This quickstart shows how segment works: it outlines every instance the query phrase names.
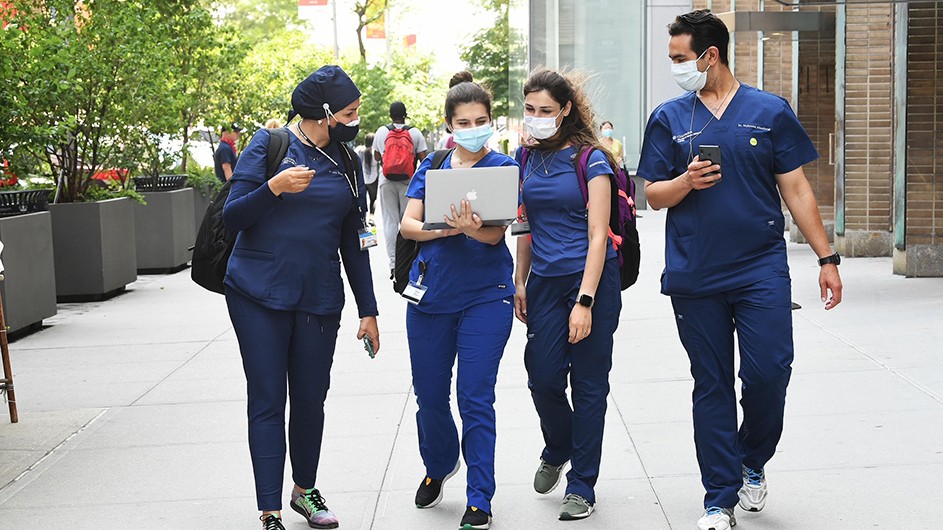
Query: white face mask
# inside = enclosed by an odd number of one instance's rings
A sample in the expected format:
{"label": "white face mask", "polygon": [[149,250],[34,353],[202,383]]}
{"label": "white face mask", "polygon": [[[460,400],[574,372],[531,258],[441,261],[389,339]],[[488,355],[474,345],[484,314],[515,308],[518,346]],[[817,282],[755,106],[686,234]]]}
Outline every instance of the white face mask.
{"label": "white face mask", "polygon": [[700,91],[706,84],[708,75],[707,75],[710,65],[704,72],[700,72],[697,67],[697,61],[701,59],[707,51],[706,49],[697,59],[680,63],[675,63],[671,64],[671,74],[675,81],[683,90],[690,91]]}
{"label": "white face mask", "polygon": [[524,116],[524,127],[529,136],[538,140],[544,140],[553,136],[560,127],[556,124],[556,119],[562,114],[563,110],[562,108],[559,114],[553,117]]}

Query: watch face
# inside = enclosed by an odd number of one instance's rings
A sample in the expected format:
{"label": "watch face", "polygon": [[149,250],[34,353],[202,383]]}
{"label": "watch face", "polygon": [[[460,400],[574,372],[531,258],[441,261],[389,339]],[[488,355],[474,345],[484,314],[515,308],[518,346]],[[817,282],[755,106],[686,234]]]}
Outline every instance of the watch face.
{"label": "watch face", "polygon": [[593,303],[593,299],[591,296],[587,295],[584,294],[579,297],[578,302],[581,305],[585,307],[591,307]]}

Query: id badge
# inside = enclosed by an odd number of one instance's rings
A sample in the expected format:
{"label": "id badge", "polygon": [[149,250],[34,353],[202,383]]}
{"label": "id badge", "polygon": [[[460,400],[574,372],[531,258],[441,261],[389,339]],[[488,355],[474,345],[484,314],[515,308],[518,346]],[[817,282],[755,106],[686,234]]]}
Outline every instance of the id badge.
{"label": "id badge", "polygon": [[359,230],[359,234],[360,250],[365,251],[370,248],[377,246],[377,236],[370,229],[364,228]]}
{"label": "id badge", "polygon": [[511,236],[517,236],[526,235],[532,233],[528,221],[519,221],[511,224]]}
{"label": "id badge", "polygon": [[427,289],[427,287],[416,282],[410,282],[408,286],[403,290],[402,296],[410,303],[414,305],[418,305],[425,294]]}

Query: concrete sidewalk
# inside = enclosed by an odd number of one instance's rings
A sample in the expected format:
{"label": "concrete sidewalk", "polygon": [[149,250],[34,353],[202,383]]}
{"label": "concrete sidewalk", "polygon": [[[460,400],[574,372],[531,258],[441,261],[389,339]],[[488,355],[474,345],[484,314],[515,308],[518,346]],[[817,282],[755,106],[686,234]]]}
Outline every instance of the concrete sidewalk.
{"label": "concrete sidewalk", "polygon": [[[62,305],[46,329],[10,345],[21,421],[13,426],[0,411],[0,529],[252,529],[258,527],[246,435],[244,375],[223,298],[196,287],[186,271],[170,276],[144,276],[124,294],[103,303]],[[943,356],[943,279],[906,279],[891,274],[891,259],[848,259],[841,265],[846,299],[836,310],[825,312],[818,298],[818,267],[809,247],[789,244],[794,300],[803,306],[794,315],[797,358],[787,406],[786,430],[775,459],[768,466],[771,500],[762,514],[737,514],[743,530],[901,528],[934,530],[943,526]],[[694,529],[703,498],[692,440],[690,391],[692,387],[686,356],[678,340],[669,300],[657,292],[663,245],[664,212],[646,211],[640,222],[644,256],[640,282],[622,295],[625,304],[618,333],[596,514],[584,522],[556,522],[562,490],[540,497],[530,487],[542,443],[523,368],[524,326],[516,322],[500,371],[497,393],[498,419],[496,529],[585,528]],[[404,325],[405,304],[389,287],[381,247],[373,253],[383,351],[371,361],[353,335],[358,327],[352,296],[348,296],[335,361],[318,486],[346,529],[456,528],[464,510],[464,468],[446,487],[445,501],[433,510],[416,510],[412,498],[424,472],[419,458]],[[301,517],[286,511],[287,529],[307,528]]]}

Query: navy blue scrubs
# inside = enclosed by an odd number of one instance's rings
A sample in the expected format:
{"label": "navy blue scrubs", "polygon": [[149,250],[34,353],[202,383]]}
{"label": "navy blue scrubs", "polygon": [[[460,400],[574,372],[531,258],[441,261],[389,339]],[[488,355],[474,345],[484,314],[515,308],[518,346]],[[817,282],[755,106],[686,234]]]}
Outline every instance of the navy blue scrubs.
{"label": "navy blue scrubs", "polygon": [[[638,174],[652,183],[672,179],[684,173],[701,145],[720,145],[722,181],[708,189],[691,191],[679,204],[669,209],[666,230],[666,265],[661,280],[662,292],[672,298],[679,335],[689,357],[695,384],[693,393],[695,440],[703,484],[706,490],[705,506],[734,507],[742,481],[741,465],[761,470],[772,456],[782,433],[784,405],[793,356],[790,281],[784,236],[784,220],[775,175],[792,171],[818,158],[815,147],[786,100],[742,83],[719,121],[714,118],[692,92],[663,103],[653,113],[647,125]],[[734,330],[740,349],[743,421],[738,430],[734,372]]]}
{"label": "navy blue scrubs", "polygon": [[306,191],[275,196],[266,183],[266,152],[270,134],[264,129],[254,136],[240,159],[232,177],[233,185],[222,217],[228,229],[238,233],[225,280],[227,304],[240,347],[247,381],[249,439],[259,510],[280,510],[285,456],[285,402],[288,395],[292,406],[288,429],[293,482],[305,489],[315,487],[324,422],[323,406],[330,383],[330,372],[344,298],[344,291],[340,271],[342,260],[361,318],[378,314],[372,283],[368,253],[360,250],[358,231],[362,226],[367,196],[359,159],[353,155],[358,198],[352,193],[339,144],[331,143],[322,153],[289,134],[291,144],[277,172],[296,165],[305,165],[317,171]]}
{"label": "navy blue scrubs", "polygon": [[[571,147],[555,152],[532,151],[523,170],[523,200],[531,230],[531,271],[527,283],[527,344],[525,348],[525,363],[529,379],[528,384],[539,418],[545,446],[540,457],[548,464],[557,465],[570,461],[566,492],[579,495],[591,503],[595,502],[594,486],[598,478],[609,383],[608,377],[612,362],[613,340],[622,306],[617,255],[611,243],[606,245],[606,259],[595,296],[591,334],[576,344],[568,343],[569,317],[579,293],[589,244],[587,213],[574,164],[576,149]],[[604,154],[598,150],[591,154],[588,163],[587,179],[610,178],[611,169]],[[566,394],[568,377],[571,385],[572,408]]]}
{"label": "navy blue scrubs", "polygon": [[[459,457],[460,446],[467,468],[466,504],[491,513],[491,501],[495,492],[494,461],[496,438],[496,420],[494,408],[496,376],[512,326],[514,289],[512,257],[504,240],[492,246],[460,234],[423,243],[410,275],[412,281],[418,281],[420,262],[426,266],[422,284],[428,288],[420,303],[407,308],[407,330],[414,389],[419,407],[416,415],[421,455],[429,477],[441,479],[453,470]],[[431,168],[431,153],[419,166],[406,191],[407,197],[424,200],[426,171]],[[457,356],[458,360],[456,390],[462,422],[461,445],[450,408],[451,372]],[[505,155],[493,151],[486,154],[474,167],[514,166],[515,162]],[[440,168],[451,169],[450,154]]]}

